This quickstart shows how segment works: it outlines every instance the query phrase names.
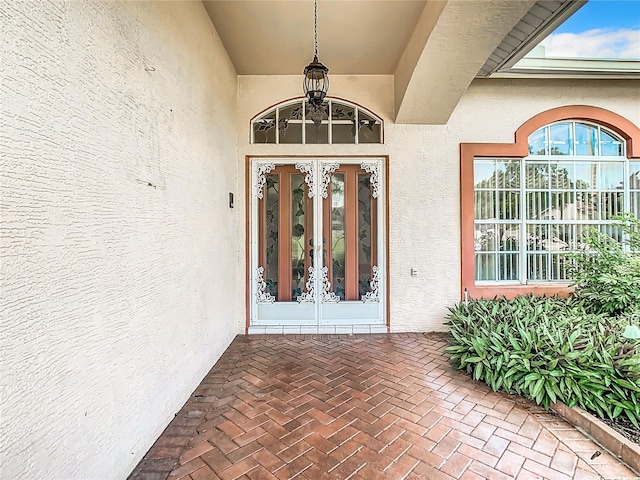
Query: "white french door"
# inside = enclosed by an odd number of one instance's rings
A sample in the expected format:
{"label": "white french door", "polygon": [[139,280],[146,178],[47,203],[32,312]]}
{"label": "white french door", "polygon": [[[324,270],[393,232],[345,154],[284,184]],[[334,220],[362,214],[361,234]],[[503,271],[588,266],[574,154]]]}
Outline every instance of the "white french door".
{"label": "white french door", "polygon": [[385,166],[383,158],[322,158],[274,159],[252,158],[250,162],[251,179],[250,206],[250,318],[249,333],[381,333],[387,331],[386,323]]}

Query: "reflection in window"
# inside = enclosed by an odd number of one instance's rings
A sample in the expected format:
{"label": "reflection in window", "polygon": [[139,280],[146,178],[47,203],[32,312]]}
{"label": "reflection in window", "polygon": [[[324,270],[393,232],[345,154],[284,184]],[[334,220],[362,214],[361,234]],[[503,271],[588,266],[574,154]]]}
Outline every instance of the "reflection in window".
{"label": "reflection in window", "polygon": [[474,160],[474,209],[475,215],[474,246],[476,254],[475,271],[476,281],[525,283],[530,282],[569,281],[570,264],[568,253],[586,249],[583,239],[588,228],[595,228],[610,235],[618,241],[623,239],[613,217],[627,211],[640,215],[640,162],[625,159],[625,143],[618,135],[600,126],[583,122],[565,121],[542,127],[529,137],[529,156],[523,159],[497,159],[479,158]]}

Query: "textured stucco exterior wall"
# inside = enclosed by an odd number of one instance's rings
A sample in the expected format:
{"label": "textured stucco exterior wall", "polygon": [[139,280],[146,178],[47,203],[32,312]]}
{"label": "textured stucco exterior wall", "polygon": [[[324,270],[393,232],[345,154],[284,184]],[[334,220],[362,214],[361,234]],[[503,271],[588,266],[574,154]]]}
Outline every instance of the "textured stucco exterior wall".
{"label": "textured stucco exterior wall", "polygon": [[0,119],[2,254],[0,478],[32,479],[101,479],[126,477],[237,333],[236,266],[238,210],[228,209],[228,194],[237,183],[236,120],[237,79],[232,65],[201,2],[139,2],[1,2]]}
{"label": "textured stucco exterior wall", "polygon": [[[460,238],[459,143],[464,142],[513,142],[515,130],[528,119],[540,112],[563,105],[582,104],[597,106],[611,110],[640,125],[640,81],[568,80],[492,80],[474,81],[454,111],[446,126],[394,125],[394,89],[392,76],[332,76],[330,94],[361,104],[381,116],[385,122],[385,145],[249,145],[249,121],[255,114],[273,104],[301,94],[300,78],[296,76],[265,77],[239,76],[238,103],[238,141],[240,176],[244,175],[245,155],[390,155],[389,165],[390,323],[392,332],[445,330],[446,307],[455,304],[460,298]],[[245,272],[244,247],[241,245],[239,271]],[[245,181],[240,179],[238,200],[245,202],[243,192]],[[239,280],[240,301],[244,300],[244,279]],[[418,269],[418,277],[410,277],[411,267]],[[244,329],[245,317],[241,317],[239,328]]]}

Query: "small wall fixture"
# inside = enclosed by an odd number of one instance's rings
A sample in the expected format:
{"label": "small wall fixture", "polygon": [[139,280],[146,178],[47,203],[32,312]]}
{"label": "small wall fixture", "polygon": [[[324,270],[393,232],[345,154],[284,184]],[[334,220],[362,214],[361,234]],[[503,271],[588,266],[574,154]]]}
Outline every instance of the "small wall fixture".
{"label": "small wall fixture", "polygon": [[231,192],[229,192],[229,208],[234,208],[234,194]]}

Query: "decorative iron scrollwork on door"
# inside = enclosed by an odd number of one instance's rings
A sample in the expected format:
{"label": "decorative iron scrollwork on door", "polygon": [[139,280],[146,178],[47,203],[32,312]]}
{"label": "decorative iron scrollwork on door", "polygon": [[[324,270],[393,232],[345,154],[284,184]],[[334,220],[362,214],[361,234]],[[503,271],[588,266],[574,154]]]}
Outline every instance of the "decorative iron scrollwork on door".
{"label": "decorative iron scrollwork on door", "polygon": [[312,199],[315,195],[314,174],[314,167],[312,162],[299,162],[295,164],[295,168],[301,172],[305,174],[305,182],[308,187],[308,197]]}
{"label": "decorative iron scrollwork on door", "polygon": [[275,169],[275,163],[257,163],[256,166],[256,197],[262,200],[263,196],[263,188],[266,183],[266,174],[270,172]]}
{"label": "decorative iron scrollwork on door", "polygon": [[328,278],[328,267],[324,266],[321,271],[322,273],[322,301],[326,303],[337,303],[341,300],[335,293],[331,291],[331,283]]}
{"label": "decorative iron scrollwork on door", "polygon": [[378,163],[368,162],[362,162],[361,167],[364,171],[370,174],[370,183],[372,187],[372,198],[378,198],[380,194],[379,167]]}
{"label": "decorative iron scrollwork on door", "polygon": [[323,163],[322,166],[321,191],[322,198],[328,198],[328,187],[331,181],[331,175],[340,167],[340,163]]}
{"label": "decorative iron scrollwork on door", "polygon": [[265,281],[263,276],[264,272],[264,268],[261,266],[257,268],[257,274],[256,278],[258,289],[257,293],[257,297],[258,303],[275,303],[276,298],[267,291],[267,285]]}
{"label": "decorative iron scrollwork on door", "polygon": [[305,303],[311,303],[315,302],[315,271],[314,267],[308,267],[308,279],[305,285],[305,291],[296,298],[299,303],[307,302]]}
{"label": "decorative iron scrollwork on door", "polygon": [[379,266],[373,266],[372,271],[373,275],[370,281],[370,289],[367,293],[362,296],[362,303],[375,302],[379,301]]}

